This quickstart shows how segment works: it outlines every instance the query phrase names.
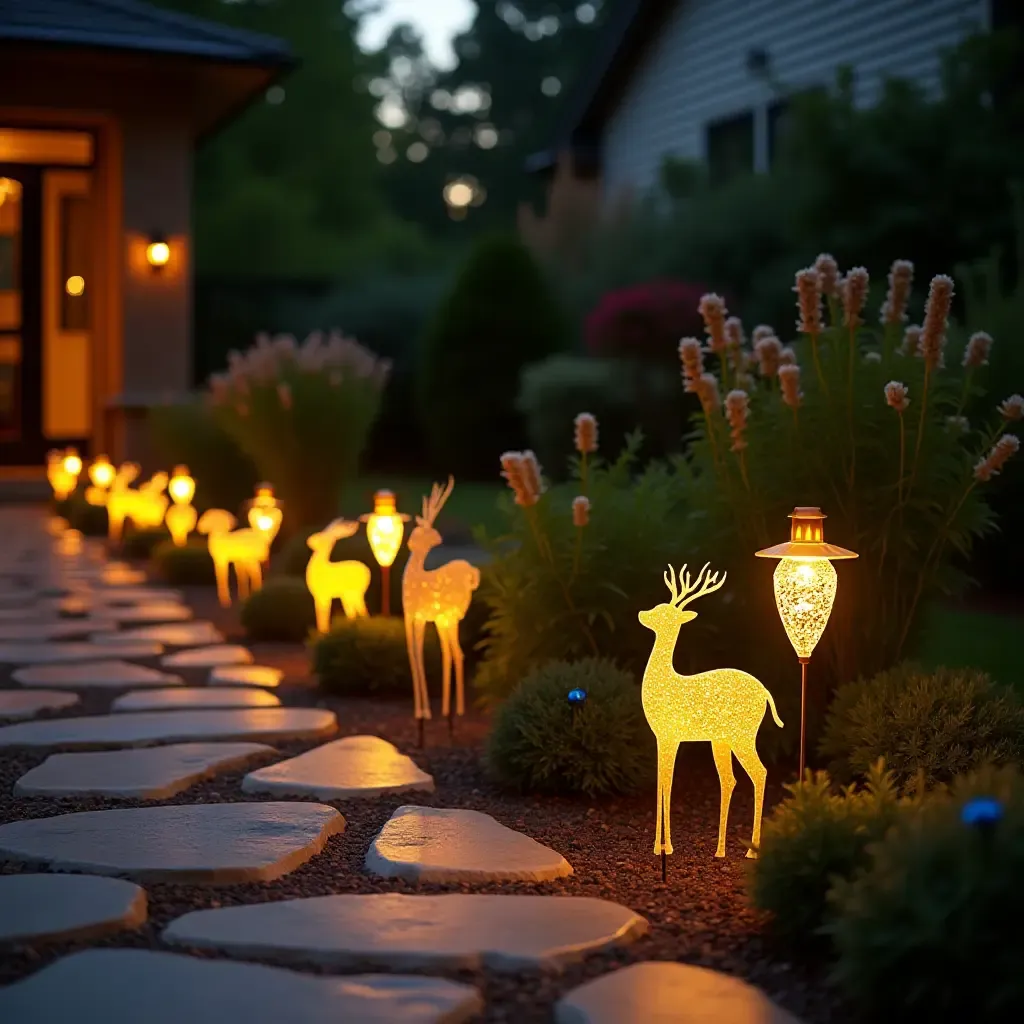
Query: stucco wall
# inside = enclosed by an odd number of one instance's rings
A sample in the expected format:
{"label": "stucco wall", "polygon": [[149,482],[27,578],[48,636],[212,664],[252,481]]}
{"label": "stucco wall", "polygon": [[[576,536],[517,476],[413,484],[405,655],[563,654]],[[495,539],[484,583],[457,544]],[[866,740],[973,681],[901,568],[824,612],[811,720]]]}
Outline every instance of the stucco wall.
{"label": "stucco wall", "polygon": [[753,109],[755,116],[755,161],[758,169],[766,168],[768,152],[768,105],[775,96],[766,82],[748,72],[746,55],[755,47],[768,52],[772,74],[790,90],[832,82],[838,65],[854,67],[857,102],[870,105],[886,76],[913,77],[931,89],[938,86],[941,50],[952,46],[972,31],[986,26],[988,0],[677,0],[676,10],[648,51],[606,126],[602,140],[603,178],[607,198],[630,186],[645,190],[655,184],[663,157],[668,154],[690,159],[705,159],[705,125]]}

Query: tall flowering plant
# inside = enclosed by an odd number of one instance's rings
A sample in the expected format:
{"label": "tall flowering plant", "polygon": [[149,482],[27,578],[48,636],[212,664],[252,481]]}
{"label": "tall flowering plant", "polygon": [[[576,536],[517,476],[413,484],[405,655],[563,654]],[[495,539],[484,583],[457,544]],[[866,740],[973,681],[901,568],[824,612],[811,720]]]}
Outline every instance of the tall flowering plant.
{"label": "tall flowering plant", "polygon": [[356,470],[378,412],[391,364],[338,332],[314,332],[301,344],[291,335],[259,335],[254,345],[244,353],[230,352],[227,372],[210,377],[208,399],[219,423],[254,462],[262,478],[272,481],[284,502],[288,519],[293,526],[318,526],[336,516],[342,485]]}
{"label": "tall flowering plant", "polygon": [[750,595],[766,588],[753,559],[742,556],[777,539],[794,504],[819,505],[830,515],[829,538],[860,553],[859,561],[844,563],[833,619],[819,649],[829,660],[834,680],[845,680],[886,667],[909,653],[922,606],[933,596],[960,591],[969,580],[969,557],[974,540],[994,527],[984,488],[1017,452],[1024,402],[1017,394],[989,399],[990,415],[983,421],[969,422],[964,412],[981,394],[977,370],[986,363],[994,339],[980,331],[971,336],[962,352],[950,352],[947,337],[955,282],[939,275],[929,283],[922,324],[907,325],[914,266],[903,259],[891,264],[886,298],[874,323],[867,307],[869,275],[861,266],[841,274],[835,260],[823,253],[813,265],[796,273],[797,330],[787,344],[767,324],[753,328],[750,345],[718,295],[701,299],[705,338],[684,338],[679,347],[684,389],[697,394],[701,409],[690,448],[678,467],[690,479],[691,527],[701,530],[704,547],[717,547],[736,575],[751,574],[749,586],[736,590]]}

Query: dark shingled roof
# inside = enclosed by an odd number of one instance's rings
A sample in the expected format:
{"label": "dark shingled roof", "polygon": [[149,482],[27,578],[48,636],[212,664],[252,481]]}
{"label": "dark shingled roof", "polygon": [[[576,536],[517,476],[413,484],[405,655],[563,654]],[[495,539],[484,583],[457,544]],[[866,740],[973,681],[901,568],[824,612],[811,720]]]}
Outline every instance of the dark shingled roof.
{"label": "dark shingled roof", "polygon": [[0,42],[58,45],[191,57],[216,61],[264,66],[289,66],[294,62],[287,44],[275,38],[207,21],[134,0],[0,0]]}

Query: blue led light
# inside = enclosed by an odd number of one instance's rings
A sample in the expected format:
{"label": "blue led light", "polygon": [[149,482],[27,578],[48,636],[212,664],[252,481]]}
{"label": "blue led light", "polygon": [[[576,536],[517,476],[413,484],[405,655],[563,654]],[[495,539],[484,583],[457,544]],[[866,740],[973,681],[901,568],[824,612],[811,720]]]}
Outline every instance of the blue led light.
{"label": "blue led light", "polygon": [[581,705],[585,703],[587,699],[587,694],[585,690],[581,688],[574,688],[568,692],[567,699],[570,705]]}
{"label": "blue led light", "polygon": [[992,826],[1002,819],[1004,811],[1002,803],[997,799],[990,797],[975,797],[965,803],[961,809],[960,816],[963,824],[976,827],[983,827]]}

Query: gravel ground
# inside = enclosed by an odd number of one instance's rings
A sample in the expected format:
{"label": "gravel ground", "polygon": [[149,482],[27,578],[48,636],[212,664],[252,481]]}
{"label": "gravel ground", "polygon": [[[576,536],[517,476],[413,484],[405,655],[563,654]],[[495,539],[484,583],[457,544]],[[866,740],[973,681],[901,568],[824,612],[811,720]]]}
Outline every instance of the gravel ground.
{"label": "gravel ground", "polygon": [[[577,984],[620,966],[642,960],[676,960],[710,967],[751,981],[808,1024],[844,1024],[850,1019],[826,984],[821,967],[791,960],[764,940],[758,915],[747,906],[744,891],[745,849],[740,838],[749,836],[753,791],[741,770],[731,809],[728,856],[722,861],[713,858],[718,816],[718,784],[709,750],[703,744],[682,749],[675,776],[673,830],[676,853],[669,861],[668,884],[661,883],[659,864],[651,853],[654,829],[654,779],[645,798],[600,802],[509,797],[493,789],[481,766],[481,745],[487,731],[487,720],[474,714],[459,723],[454,742],[449,742],[444,721],[432,722],[423,751],[416,749],[414,726],[406,704],[349,700],[321,696],[305,676],[305,658],[296,647],[253,647],[258,662],[283,667],[288,677],[278,692],[284,704],[328,707],[337,712],[341,734],[373,733],[393,742],[435,777],[437,792],[383,800],[333,802],[347,819],[346,831],[330,840],[324,852],[288,876],[273,882],[219,887],[149,884],[149,922],[138,932],[87,945],[162,948],[159,931],[175,917],[195,909],[335,893],[410,892],[522,892],[599,897],[625,904],[648,919],[651,933],[633,945],[592,956],[561,974],[503,975],[490,972],[453,972],[447,976],[479,986],[486,999],[485,1021],[523,1024],[551,1020],[554,1001]],[[575,866],[572,878],[536,885],[517,883],[474,885],[411,884],[398,880],[374,880],[363,873],[362,861],[369,843],[396,807],[407,802],[481,810],[561,852]],[[0,821],[137,803],[90,800],[12,799],[13,782],[51,751],[0,752]],[[84,944],[61,942],[41,947],[17,947],[0,955],[0,983],[17,979]],[[166,804],[262,799],[240,793],[240,780],[250,766],[198,784]],[[221,628],[237,631],[203,591],[189,593],[199,617],[213,618]],[[74,714],[102,713],[108,708],[111,694],[86,695]],[[291,756],[317,744],[277,744],[280,753]],[[24,872],[29,867],[0,862],[0,873]],[[768,804],[779,798],[780,786],[769,784]]]}

